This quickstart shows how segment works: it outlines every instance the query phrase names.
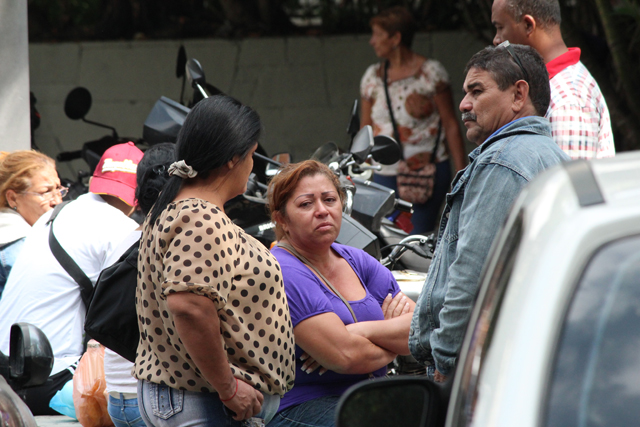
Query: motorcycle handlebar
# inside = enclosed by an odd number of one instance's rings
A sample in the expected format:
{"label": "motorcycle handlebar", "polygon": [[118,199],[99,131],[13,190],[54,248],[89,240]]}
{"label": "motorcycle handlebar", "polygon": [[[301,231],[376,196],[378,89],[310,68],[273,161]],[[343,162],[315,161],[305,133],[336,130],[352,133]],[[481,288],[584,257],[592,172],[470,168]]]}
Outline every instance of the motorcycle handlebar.
{"label": "motorcycle handlebar", "polygon": [[278,167],[282,167],[282,163],[260,154],[256,152],[254,152],[253,155],[253,157],[264,161]]}

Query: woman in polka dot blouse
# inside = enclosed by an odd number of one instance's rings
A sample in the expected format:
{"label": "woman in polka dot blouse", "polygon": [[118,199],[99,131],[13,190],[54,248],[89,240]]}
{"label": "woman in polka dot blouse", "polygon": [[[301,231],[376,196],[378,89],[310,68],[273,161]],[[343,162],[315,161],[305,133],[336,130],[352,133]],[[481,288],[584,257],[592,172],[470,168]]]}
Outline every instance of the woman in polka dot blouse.
{"label": "woman in polka dot blouse", "polygon": [[147,425],[177,426],[186,425],[244,425],[242,421],[255,416],[268,422],[278,408],[280,397],[291,388],[294,378],[294,339],[279,263],[267,249],[237,226],[226,216],[223,209],[225,202],[245,191],[261,129],[259,117],[252,109],[227,96],[215,96],[201,101],[190,111],[178,136],[176,147],[176,162],[169,167],[169,181],[144,223],[138,265],[139,272],[136,301],[141,336],[133,373],[138,380],[138,394],[140,411]]}
{"label": "woman in polka dot blouse", "polygon": [[[320,162],[310,160],[287,166],[270,182],[269,201],[279,243],[272,251],[281,265],[296,343],[296,370],[295,387],[282,398],[279,411],[268,426],[333,426],[335,422],[334,410],[340,395],[350,386],[371,376],[385,376],[387,364],[398,354],[409,354],[408,344],[409,330],[414,303],[402,294],[390,271],[364,251],[334,243],[340,231],[344,193],[335,174]],[[353,313],[342,300],[338,293],[347,300]]]}

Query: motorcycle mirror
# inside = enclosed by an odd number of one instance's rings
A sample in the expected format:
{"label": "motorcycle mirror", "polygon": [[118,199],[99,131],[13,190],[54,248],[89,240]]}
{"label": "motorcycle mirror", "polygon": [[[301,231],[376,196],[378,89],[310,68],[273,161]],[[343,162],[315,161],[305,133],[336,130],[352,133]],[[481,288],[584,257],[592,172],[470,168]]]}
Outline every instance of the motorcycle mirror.
{"label": "motorcycle mirror", "polygon": [[334,142],[327,142],[318,148],[313,154],[310,158],[320,162],[327,165],[339,155],[339,150],[337,146]]}
{"label": "motorcycle mirror", "polygon": [[70,91],[66,98],[64,106],[64,110],[67,117],[73,120],[83,119],[91,108],[92,100],[90,92],[85,87],[77,87]]}
{"label": "motorcycle mirror", "polygon": [[268,177],[272,177],[276,175],[282,166],[288,165],[291,161],[291,157],[290,153],[277,153],[270,158],[281,165],[279,166],[273,163],[267,163],[265,170],[265,175]]}
{"label": "motorcycle mirror", "polygon": [[31,324],[21,322],[12,325],[10,332],[10,353],[9,357],[10,371],[10,382],[12,386],[22,388],[39,385],[43,384],[48,378],[53,366],[54,359],[52,349],[48,340],[44,333],[38,328]]}
{"label": "motorcycle mirror", "polygon": [[379,163],[385,165],[392,165],[401,159],[401,146],[392,138],[385,135],[378,135],[374,137],[374,146],[371,151],[371,154],[374,160]]}
{"label": "motorcycle mirror", "polygon": [[352,108],[351,115],[347,129],[347,134],[351,137],[352,141],[360,128],[360,121],[358,109],[359,104],[357,99],[355,99]]}
{"label": "motorcycle mirror", "polygon": [[369,124],[361,128],[354,137],[352,143],[350,151],[357,163],[361,163],[365,162],[371,152],[374,145],[373,132],[372,128]]}
{"label": "motorcycle mirror", "polygon": [[444,425],[444,417],[446,413],[446,405],[442,404],[441,387],[428,379],[412,377],[392,377],[363,382],[351,388],[341,397],[337,407],[337,420],[336,427],[385,427],[408,426],[424,427],[440,426]]}
{"label": "motorcycle mirror", "polygon": [[185,68],[187,61],[186,50],[182,44],[179,48],[177,59],[176,72],[176,78],[180,78],[184,77],[185,73]]}
{"label": "motorcycle mirror", "polygon": [[203,69],[199,61],[194,58],[190,58],[186,63],[186,67],[185,67],[187,78],[191,86],[195,89],[197,88],[196,85],[199,85],[203,87],[206,83],[206,81]]}

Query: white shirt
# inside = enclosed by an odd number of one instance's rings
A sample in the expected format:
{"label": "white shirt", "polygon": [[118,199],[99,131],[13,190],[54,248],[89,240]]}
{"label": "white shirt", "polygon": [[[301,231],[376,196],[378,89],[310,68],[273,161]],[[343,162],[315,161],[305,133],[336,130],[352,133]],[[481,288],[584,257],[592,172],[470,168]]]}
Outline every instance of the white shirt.
{"label": "white shirt", "polygon": [[[105,348],[104,361],[104,366],[106,385],[106,391],[109,392],[113,391],[121,393],[137,393],[137,386],[138,380],[131,375],[134,364],[108,348]],[[109,266],[113,265],[132,245],[140,240],[142,234],[141,230],[135,230],[128,235],[118,246],[108,258],[105,264]]]}
{"label": "white shirt", "polygon": [[[52,254],[48,242],[49,228],[46,224],[52,212],[48,211],[35,223],[12,270],[0,301],[0,350],[8,355],[11,324],[18,322],[28,322],[40,328],[49,339],[55,358],[51,375],[57,374],[82,356],[85,314],[86,310],[81,298],[79,285],[69,276]],[[90,193],[81,196],[75,201],[64,207],[54,222],[54,233],[60,244],[94,284],[109,257],[121,241],[137,227],[137,223],[104,201],[100,196]]]}
{"label": "white shirt", "polygon": [[8,208],[0,208],[0,246],[16,241],[26,236],[31,231],[31,227],[18,212]]}

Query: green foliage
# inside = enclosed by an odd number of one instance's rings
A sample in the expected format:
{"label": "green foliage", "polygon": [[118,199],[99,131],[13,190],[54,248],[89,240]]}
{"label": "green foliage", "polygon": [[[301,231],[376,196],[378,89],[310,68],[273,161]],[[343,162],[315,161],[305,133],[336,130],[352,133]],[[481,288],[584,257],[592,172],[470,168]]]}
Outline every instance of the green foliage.
{"label": "green foliage", "polygon": [[58,0],[54,1],[46,0],[28,0],[29,25],[30,33],[37,33],[38,37],[49,38],[54,38],[63,37],[69,28],[89,27],[99,22],[101,7],[101,0]]}
{"label": "green foliage", "polygon": [[[456,29],[466,25],[464,14],[475,4],[476,0],[441,1],[433,0],[269,0],[232,0],[223,5],[224,0],[28,0],[30,41],[99,40],[142,38],[239,37],[250,35],[327,34],[368,33],[370,19],[381,10],[394,5],[404,5],[412,11],[422,31]],[[257,12],[264,3],[269,3],[271,10],[278,11],[261,17]],[[294,25],[282,25],[282,16],[287,20],[291,20]],[[231,3],[235,15],[232,19],[225,12],[229,12]],[[460,7],[459,1],[470,3],[466,8]],[[237,16],[244,17],[245,22],[238,22]],[[484,2],[491,0],[478,0]]]}

